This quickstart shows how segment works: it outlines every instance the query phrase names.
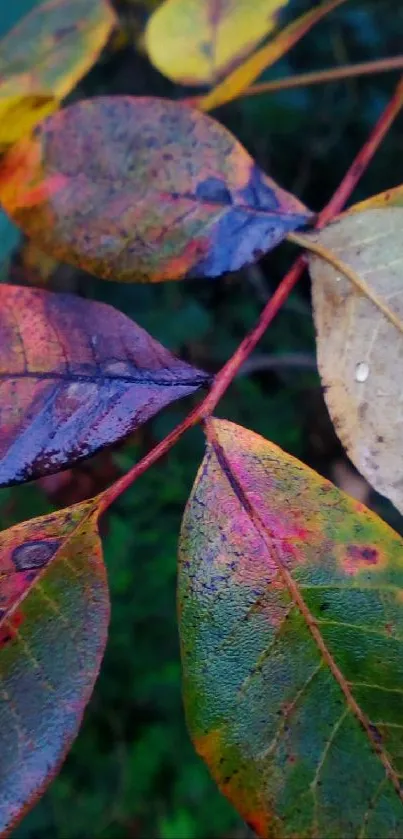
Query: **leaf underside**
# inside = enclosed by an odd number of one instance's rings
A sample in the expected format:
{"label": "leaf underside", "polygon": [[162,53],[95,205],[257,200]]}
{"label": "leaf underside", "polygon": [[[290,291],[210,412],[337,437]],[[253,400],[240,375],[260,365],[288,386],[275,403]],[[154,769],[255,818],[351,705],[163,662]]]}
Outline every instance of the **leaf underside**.
{"label": "leaf underside", "polygon": [[[320,258],[312,257],[310,261],[314,315],[317,337],[318,364],[329,412],[337,432],[353,463],[375,489],[386,496],[403,512],[403,429],[402,387],[403,336],[368,299]],[[390,205],[382,209],[369,209],[344,216],[312,237],[332,251],[357,273],[403,324],[403,207]]]}
{"label": "leaf underside", "polygon": [[307,223],[312,215],[299,201],[261,172],[245,150],[227,130],[213,119],[185,105],[167,100],[118,96],[106,96],[75,104],[52,116],[37,128],[33,137],[15,145],[6,157],[0,170],[0,199],[8,213],[43,250],[63,261],[70,262],[106,279],[125,281],[158,281],[191,277],[215,277],[253,262],[280,242],[288,232]]}
{"label": "leaf underside", "polygon": [[68,295],[0,284],[0,341],[2,349],[0,361],[0,486],[25,481],[60,469],[126,436],[171,402],[193,392],[210,380],[208,375],[177,359],[136,324],[110,306]]}
{"label": "leaf underside", "polygon": [[403,833],[402,775],[403,771],[403,653],[403,540],[373,514],[299,462],[259,436],[229,422],[213,420],[209,425],[207,450],[184,515],[180,543],[179,610],[186,713],[193,740],[220,787],[248,823],[261,837],[372,839],[398,839]]}

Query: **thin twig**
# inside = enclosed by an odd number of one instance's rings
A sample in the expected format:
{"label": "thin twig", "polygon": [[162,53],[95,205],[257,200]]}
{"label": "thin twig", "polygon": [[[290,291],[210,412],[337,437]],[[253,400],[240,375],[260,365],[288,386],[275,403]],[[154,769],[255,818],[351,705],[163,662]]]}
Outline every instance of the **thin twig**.
{"label": "thin twig", "polygon": [[390,101],[382,113],[373,131],[357,156],[355,160],[321,215],[321,227],[323,227],[340,212],[349,199],[367,167],[403,106],[403,76],[398,83],[395,92]]}
{"label": "thin twig", "polygon": [[251,86],[240,94],[240,98],[248,97],[266,93],[271,93],[308,86],[338,81],[361,76],[371,75],[403,69],[403,55],[350,65],[346,65],[313,72],[306,73],[259,83]]}
{"label": "thin twig", "polygon": [[322,259],[334,268],[338,272],[346,277],[362,294],[366,296],[385,317],[399,332],[403,334],[403,324],[387,305],[376,295],[358,273],[334,254],[332,250],[324,246],[307,236],[292,233],[287,236],[287,240],[309,251]]}
{"label": "thin twig", "polygon": [[[234,354],[217,375],[210,391],[201,403],[162,441],[109,488],[98,496],[99,502],[98,511],[102,514],[139,477],[172,448],[184,433],[212,413],[216,406],[244,363],[251,354],[302,275],[306,264],[306,258],[303,254],[296,261],[282,281],[265,307],[256,325],[244,339]],[[319,215],[315,226],[317,230],[325,226],[332,217],[341,211],[381,143],[384,137],[403,105],[403,78],[389,103],[331,199]]]}
{"label": "thin twig", "polygon": [[237,373],[238,377],[250,375],[261,371],[284,370],[304,370],[317,371],[317,363],[314,355],[307,353],[296,353],[271,354],[257,353],[246,360]]}
{"label": "thin twig", "polygon": [[316,25],[331,12],[346,2],[346,0],[325,0],[295,20],[278,33],[276,37],[258,49],[209,92],[198,100],[198,107],[205,112],[234,100],[257,79],[267,67],[271,66],[287,53]]}

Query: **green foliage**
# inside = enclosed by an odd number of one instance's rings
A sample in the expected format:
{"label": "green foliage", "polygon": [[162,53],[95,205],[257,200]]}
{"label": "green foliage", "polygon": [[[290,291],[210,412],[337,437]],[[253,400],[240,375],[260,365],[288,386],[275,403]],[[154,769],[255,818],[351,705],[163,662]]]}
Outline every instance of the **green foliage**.
{"label": "green foliage", "polygon": [[[16,839],[65,839],[67,825],[69,839],[86,839],[90,831],[94,839],[129,839],[138,836],[192,839],[245,835],[237,815],[221,796],[190,744],[183,719],[175,600],[177,539],[183,508],[203,453],[202,435],[197,429],[180,442],[164,461],[143,476],[114,507],[106,521],[103,536],[111,590],[112,622],[104,665],[80,735],[58,777],[35,809],[14,832]],[[220,118],[245,145],[263,169],[273,171],[286,188],[301,195],[308,206],[320,207],[334,189],[392,90],[391,79],[374,77],[370,80],[236,102],[222,110]],[[106,286],[79,271],[59,267],[51,281],[51,288],[77,291],[84,296],[107,301],[147,329],[158,340],[185,359],[213,373],[228,358],[257,319],[264,298],[271,294],[288,262],[287,250],[263,262],[257,273],[248,271],[217,286],[202,283],[156,287]],[[329,474],[343,452],[329,429],[323,401],[318,395],[319,378],[309,361],[314,355],[314,336],[306,283],[302,285],[285,306],[260,345],[254,366],[238,377],[216,412],[256,431]],[[399,29],[403,13],[393,0],[370,0],[348,4],[281,62],[277,73],[286,74],[349,60],[358,60],[400,50]],[[139,48],[115,53],[111,48],[75,91],[74,97],[114,93],[179,96],[177,91],[153,71]],[[40,484],[0,491],[0,515],[3,528],[69,502],[46,481]],[[189,403],[164,412],[113,454],[114,465],[124,472],[184,417]],[[401,163],[400,132],[396,132],[358,191],[359,198],[398,182]],[[401,518],[382,499],[372,498],[372,504],[399,529]],[[310,1],[290,3],[290,18],[309,9]],[[17,3],[0,14],[0,25],[9,28]],[[15,232],[12,228],[1,239],[7,254],[13,249]],[[74,469],[71,479],[78,492],[82,467]],[[288,364],[276,363],[277,356],[292,358]],[[19,278],[19,256],[12,264]]]}

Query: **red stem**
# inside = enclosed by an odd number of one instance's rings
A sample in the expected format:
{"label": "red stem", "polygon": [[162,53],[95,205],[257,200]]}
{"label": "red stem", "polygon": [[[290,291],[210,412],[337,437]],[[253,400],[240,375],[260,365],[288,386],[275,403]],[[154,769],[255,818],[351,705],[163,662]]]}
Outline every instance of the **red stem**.
{"label": "red stem", "polygon": [[[203,401],[162,441],[99,497],[99,513],[102,514],[132,483],[165,454],[166,454],[186,431],[211,414],[243,364],[250,355],[279,311],[303,273],[306,263],[305,255],[301,255],[284,278],[265,307],[256,325],[239,346],[232,357],[217,374],[211,389]],[[403,105],[403,77],[399,83],[393,96],[367,140],[350,167],[332,198],[319,215],[315,225],[316,229],[322,228],[336,215],[342,210]]]}
{"label": "red stem", "polygon": [[334,216],[338,214],[345,205],[374,155],[385,137],[403,105],[403,76],[399,82],[392,98],[386,107],[373,130],[331,199],[320,215],[320,226],[325,226]]}

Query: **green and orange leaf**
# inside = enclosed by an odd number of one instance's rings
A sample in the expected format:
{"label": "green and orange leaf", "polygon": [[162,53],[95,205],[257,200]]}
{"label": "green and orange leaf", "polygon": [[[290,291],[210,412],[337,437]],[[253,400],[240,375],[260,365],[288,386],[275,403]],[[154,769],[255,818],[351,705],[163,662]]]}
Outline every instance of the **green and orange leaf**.
{"label": "green and orange leaf", "polygon": [[0,712],[2,745],[0,759],[0,834],[4,838],[35,802],[57,771],[80,725],[85,706],[89,699],[100,667],[106,641],[109,616],[109,601],[106,576],[97,526],[97,501],[89,501],[13,527],[0,534]]}
{"label": "green and orange leaf", "polygon": [[96,61],[116,22],[116,18],[108,0],[50,0],[37,6],[9,33],[0,42],[0,147],[10,145],[25,136],[43,118],[58,108],[60,102],[75,86],[80,79]]}
{"label": "green and orange leaf", "polygon": [[129,282],[139,280],[154,282],[189,277],[215,277],[253,262],[281,241],[288,232],[307,223],[312,215],[298,199],[283,190],[260,170],[239,142],[218,122],[182,104],[167,100],[115,96],[98,98],[76,104],[57,113],[37,127],[32,138],[21,141],[7,154],[0,171],[0,200],[7,212],[41,248],[62,261],[71,262],[104,278]]}
{"label": "green and orange leaf", "polygon": [[403,688],[403,540],[375,515],[295,459],[261,437],[228,421],[209,420],[207,451],[185,511],[180,542],[179,611],[186,713],[192,738],[220,787],[260,837],[320,839],[370,837],[397,839],[403,834],[403,709],[401,699]]}

